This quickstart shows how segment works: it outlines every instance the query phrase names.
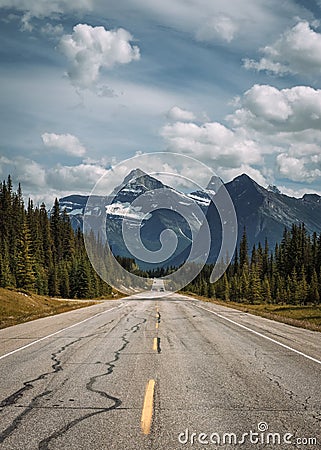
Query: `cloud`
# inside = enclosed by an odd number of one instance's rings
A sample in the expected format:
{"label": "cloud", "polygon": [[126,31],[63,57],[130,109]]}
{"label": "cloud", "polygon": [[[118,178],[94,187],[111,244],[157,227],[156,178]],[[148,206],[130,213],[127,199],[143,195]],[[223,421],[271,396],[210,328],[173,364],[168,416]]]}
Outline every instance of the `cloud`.
{"label": "cloud", "polygon": [[70,134],[61,134],[49,133],[45,133],[41,136],[45,146],[49,148],[54,148],[62,151],[67,154],[80,157],[86,154],[86,149],[80,142],[78,138]]}
{"label": "cloud", "polygon": [[90,192],[98,180],[106,173],[106,169],[97,165],[83,163],[75,166],[59,165],[59,164],[47,170],[46,175],[46,180],[49,186],[59,191],[80,192]]}
{"label": "cloud", "polygon": [[235,129],[243,128],[259,143],[264,147],[269,145],[276,158],[275,160],[277,172],[281,177],[294,181],[310,183],[321,178],[321,90],[306,86],[297,86],[286,89],[280,89],[267,85],[255,85],[237,100],[238,107],[235,112],[226,118]]}
{"label": "cloud", "polygon": [[296,86],[292,88],[280,90],[274,87],[267,85],[255,85],[242,96],[238,99],[239,107],[234,113],[228,116],[228,120],[235,126],[239,127],[242,126],[270,134],[293,132],[299,132],[307,130],[320,130],[321,126],[321,90],[306,86]]}
{"label": "cloud", "polygon": [[2,176],[9,174],[11,174],[14,182],[21,182],[22,186],[28,186],[28,188],[32,190],[37,189],[43,190],[46,186],[46,182],[45,169],[37,162],[25,157],[21,156],[17,156],[13,159],[1,157],[0,160],[0,172],[2,172]]}
{"label": "cloud", "polygon": [[169,150],[196,157],[212,167],[226,179],[236,176],[243,172],[247,173],[261,184],[273,178],[266,168],[267,157],[270,164],[274,165],[277,175],[289,180],[310,183],[321,179],[321,90],[305,86],[297,86],[287,89],[280,89],[267,85],[255,85],[235,101],[235,111],[226,118],[228,126],[217,122],[207,122],[199,125],[193,121],[183,122],[182,120],[167,124],[162,128],[161,133],[167,144]]}
{"label": "cloud", "polygon": [[235,178],[236,177],[245,173],[248,175],[255,181],[262,186],[265,187],[269,184],[268,183],[265,177],[261,172],[260,170],[254,168],[247,164],[241,164],[239,167],[235,168],[220,168],[218,173],[223,180],[230,180]]}
{"label": "cloud", "polygon": [[63,34],[64,30],[62,24],[52,25],[51,23],[47,23],[43,26],[42,26],[40,30],[42,34],[52,36],[58,36]]}
{"label": "cloud", "polygon": [[40,202],[45,201],[48,206],[51,206],[55,197],[60,197],[77,193],[89,194],[98,180],[107,172],[106,168],[98,162],[93,164],[84,161],[77,165],[68,165],[56,164],[50,167],[47,167],[31,159],[20,156],[13,158],[0,157],[0,176],[5,177],[10,173],[14,183],[21,182],[23,191],[25,198],[29,197]]}
{"label": "cloud", "polygon": [[263,146],[269,145],[275,157],[275,163],[278,175],[293,181],[310,183],[321,179],[321,90],[306,86],[297,86],[287,89],[278,89],[272,86],[264,85],[255,85],[236,101],[238,106],[235,112],[227,117],[228,122],[236,129],[241,128],[245,129],[257,142],[261,142]]}
{"label": "cloud", "polygon": [[102,69],[112,69],[115,65],[122,64],[126,64],[140,59],[140,51],[138,47],[130,44],[133,39],[132,35],[124,29],[107,30],[101,26],[93,27],[86,24],[78,24],[73,29],[73,33],[69,35],[64,35],[61,39],[59,47],[62,52],[68,59],[71,65],[68,72],[68,76],[72,84],[78,88],[83,89],[90,89],[97,88]]}
{"label": "cloud", "polygon": [[93,5],[93,0],[77,0],[77,2],[66,0],[14,0],[0,0],[0,8],[19,11],[23,13],[21,20],[22,25],[21,29],[24,31],[33,31],[33,26],[31,22],[32,18],[40,18],[40,19],[60,16],[66,13],[78,11],[92,10]]}
{"label": "cloud", "polygon": [[30,13],[33,17],[49,17],[51,14],[56,13],[62,14],[62,13],[70,11],[91,9],[93,4],[93,0],[77,0],[77,3],[73,2],[69,0],[41,0],[43,1],[35,0],[0,0],[0,8],[14,9],[18,11],[26,12]]}
{"label": "cloud", "polygon": [[304,194],[317,194],[321,196],[321,191],[319,190],[306,188],[296,189],[291,188],[287,186],[285,186],[281,185],[283,186],[278,186],[278,187],[282,193],[286,195],[291,197],[302,198]]}
{"label": "cloud", "polygon": [[167,114],[167,116],[170,120],[177,121],[183,121],[181,122],[187,121],[187,122],[195,120],[196,118],[193,112],[183,109],[182,109],[177,106],[175,106],[171,108]]}
{"label": "cloud", "polygon": [[198,40],[213,42],[218,41],[237,43],[242,42],[242,47],[253,48],[253,44],[262,39],[267,39],[272,35],[277,35],[288,24],[292,17],[302,17],[308,19],[312,18],[312,12],[292,0],[286,0],[282,2],[278,0],[253,0],[239,1],[236,8],[234,2],[223,0],[191,0],[187,1],[177,0],[148,1],[144,0],[123,0],[117,4],[119,20],[128,10],[137,11],[138,15],[148,21],[167,26],[190,34]]}
{"label": "cloud", "polygon": [[272,45],[259,49],[263,56],[259,61],[248,59],[243,60],[245,69],[254,69],[258,71],[266,71],[274,73],[278,75],[282,75],[286,73],[303,74],[303,75],[316,73],[321,74],[321,34],[313,30],[307,21],[301,21],[293,27],[285,32]]}
{"label": "cloud", "polygon": [[229,17],[224,15],[212,16],[209,20],[197,30],[196,35],[196,39],[200,41],[209,41],[218,38],[225,41],[229,43],[233,40],[238,30],[238,25]]}
{"label": "cloud", "polygon": [[[276,159],[277,163],[277,167],[280,175],[286,178],[294,181],[305,182],[310,183],[321,177],[321,172],[320,168],[319,168],[315,167],[313,159],[310,157],[304,157],[298,158],[290,155],[286,153],[283,153],[278,155]],[[321,159],[317,162],[319,167]]]}
{"label": "cloud", "polygon": [[21,31],[23,31],[32,32],[33,30],[33,24],[32,26],[31,21],[32,15],[28,12],[24,14],[21,19]]}
{"label": "cloud", "polygon": [[234,131],[219,123],[215,122],[209,122],[201,125],[191,122],[190,123],[176,122],[177,123],[165,125],[161,131],[162,136],[167,140],[169,150],[180,152],[184,154],[198,158],[202,161],[211,165],[215,164],[219,166],[233,168],[239,167],[242,163],[251,164],[257,164],[262,162],[261,150],[254,141],[247,136],[242,129]]}

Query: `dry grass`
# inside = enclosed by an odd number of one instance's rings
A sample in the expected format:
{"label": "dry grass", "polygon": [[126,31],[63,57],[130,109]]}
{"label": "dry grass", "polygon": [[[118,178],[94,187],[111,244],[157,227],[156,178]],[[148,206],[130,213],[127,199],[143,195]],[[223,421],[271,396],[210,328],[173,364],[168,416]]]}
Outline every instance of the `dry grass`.
{"label": "dry grass", "polygon": [[226,302],[215,299],[211,299],[188,293],[190,295],[203,301],[210,302],[242,311],[277,321],[298,327],[308,329],[314,331],[321,331],[321,306],[309,305],[300,306],[288,305],[281,305],[265,304],[255,305],[243,303],[230,302]]}
{"label": "dry grass", "polygon": [[39,318],[57,314],[68,311],[92,305],[98,302],[89,300],[74,300],[70,301],[65,299],[53,299],[49,297],[39,295],[0,288],[0,328],[3,328]]}

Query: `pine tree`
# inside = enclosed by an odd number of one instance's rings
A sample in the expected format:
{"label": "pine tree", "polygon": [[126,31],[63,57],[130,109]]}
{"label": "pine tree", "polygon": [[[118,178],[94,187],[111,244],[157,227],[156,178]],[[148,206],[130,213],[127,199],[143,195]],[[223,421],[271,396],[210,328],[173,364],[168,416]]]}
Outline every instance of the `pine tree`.
{"label": "pine tree", "polygon": [[240,269],[242,270],[245,265],[249,266],[248,253],[248,247],[246,230],[245,227],[243,233],[242,238],[240,244],[240,258],[239,256],[240,262]]}
{"label": "pine tree", "polygon": [[251,267],[250,273],[249,288],[249,299],[250,303],[257,304],[261,303],[262,301],[262,296],[261,283],[257,264],[253,264]]}
{"label": "pine tree", "polygon": [[41,295],[48,295],[49,291],[48,284],[48,275],[46,269],[42,266],[36,263],[35,268],[35,282],[36,292]]}
{"label": "pine tree", "polygon": [[59,292],[62,298],[69,298],[70,296],[70,288],[69,275],[68,266],[67,264],[64,260],[59,266],[58,272],[59,282]]}
{"label": "pine tree", "polygon": [[314,268],[311,280],[310,287],[309,285],[308,299],[311,303],[318,304],[320,303],[320,296],[318,286],[318,279],[316,270]]}
{"label": "pine tree", "polygon": [[233,266],[233,273],[234,275],[239,274],[239,265],[238,250],[236,246],[234,257]]}
{"label": "pine tree", "polygon": [[216,296],[216,291],[214,283],[209,283],[208,286],[208,297],[211,298],[215,298]]}
{"label": "pine tree", "polygon": [[264,278],[262,290],[263,294],[262,293],[263,301],[268,304],[272,303],[272,299],[270,285],[269,279],[266,275]]}
{"label": "pine tree", "polygon": [[17,287],[29,290],[33,290],[35,286],[35,280],[36,282],[35,274],[33,268],[33,258],[30,249],[31,238],[30,237],[30,233],[27,227],[26,220],[23,225],[19,239],[17,243],[16,270]]}
{"label": "pine tree", "polygon": [[40,207],[39,214],[39,223],[41,238],[42,247],[43,263],[44,267],[48,270],[52,266],[53,262],[53,256],[52,252],[53,248],[53,243],[51,235],[50,223],[48,219],[48,216],[45,205],[43,202]]}
{"label": "pine tree", "polygon": [[59,296],[60,294],[59,288],[58,273],[57,266],[53,263],[48,269],[48,287],[49,295],[53,297]]}
{"label": "pine tree", "polygon": [[262,262],[262,275],[263,277],[272,275],[271,274],[269,260],[269,247],[268,242],[266,237],[264,248]]}
{"label": "pine tree", "polygon": [[50,217],[51,233],[53,241],[53,258],[55,265],[62,259],[63,251],[62,246],[61,225],[62,219],[61,221],[59,201],[56,197],[54,204]]}
{"label": "pine tree", "polygon": [[82,258],[79,262],[77,267],[76,276],[77,277],[76,286],[75,296],[78,298],[87,298],[89,297],[90,289],[90,277],[88,264],[86,262],[84,258]]}
{"label": "pine tree", "polygon": [[225,301],[229,301],[230,299],[230,287],[227,275],[225,272],[223,277],[224,289],[224,299]]}
{"label": "pine tree", "polygon": [[292,276],[288,283],[290,287],[291,293],[290,303],[292,303],[296,305],[299,304],[300,300],[300,292],[298,279],[296,270],[294,267],[292,274]]}

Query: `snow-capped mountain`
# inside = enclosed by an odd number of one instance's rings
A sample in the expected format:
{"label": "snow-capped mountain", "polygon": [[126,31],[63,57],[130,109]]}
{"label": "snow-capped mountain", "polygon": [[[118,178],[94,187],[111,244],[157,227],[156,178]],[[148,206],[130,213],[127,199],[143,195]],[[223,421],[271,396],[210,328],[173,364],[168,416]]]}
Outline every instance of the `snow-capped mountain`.
{"label": "snow-capped mountain", "polygon": [[[160,208],[155,199],[155,193],[157,189],[166,189],[168,205],[179,205],[183,208],[190,209],[195,202],[206,215],[212,235],[212,244],[208,262],[215,262],[220,246],[221,225],[217,210],[210,198],[218,191],[222,181],[214,176],[205,191],[197,191],[185,194],[165,185],[160,181],[148,175],[137,168],[127,176],[118,188],[108,197],[97,197],[97,203],[106,209],[107,217],[107,229],[109,240],[114,254],[124,256],[131,256],[124,244],[121,231],[122,222],[125,215],[132,227],[141,222],[141,234],[142,240],[146,247],[154,252],[160,247],[159,239],[160,233],[167,228],[171,228],[178,236],[178,244],[176,252],[169,260],[165,262],[164,266],[173,265],[177,266],[183,263],[190,251],[192,231],[197,232],[202,225],[199,217],[190,216],[190,227],[179,214],[169,208]],[[321,197],[316,194],[307,194],[298,199],[281,194],[275,187],[267,189],[263,188],[248,176],[243,174],[225,185],[235,206],[238,222],[238,243],[245,227],[247,231],[249,250],[254,244],[263,243],[267,239],[272,250],[276,242],[281,242],[284,227],[290,228],[293,223],[305,223],[307,231],[321,233]],[[82,227],[82,219],[88,196],[72,195],[59,200],[62,209],[66,209],[74,228]],[[144,200],[141,205],[136,202],[143,193]],[[141,264],[144,268],[153,266]]]}
{"label": "snow-capped mountain", "polygon": [[[159,239],[161,232],[167,229],[172,229],[176,235],[178,240],[174,256],[180,254],[190,245],[193,233],[197,233],[201,226],[210,202],[208,195],[201,192],[185,194],[165,185],[160,181],[148,175],[139,169],[130,172],[119,186],[108,196],[95,198],[96,207],[103,205],[106,212],[106,225],[109,245],[115,255],[132,257],[124,242],[122,228],[124,217],[128,223],[133,228],[140,224],[140,233],[142,241],[148,250],[154,251],[159,249],[160,245]],[[66,208],[73,227],[77,228],[82,226],[82,221],[88,197],[76,195],[62,198],[59,202],[62,209]],[[187,216],[187,221],[177,212],[178,208]],[[138,260],[140,266],[146,269],[146,264]],[[200,209],[204,216],[198,213]],[[195,203],[198,207],[195,212]],[[149,268],[154,265],[147,264]]]}
{"label": "snow-capped mountain", "polygon": [[[307,231],[310,235],[314,232],[321,233],[321,197],[316,194],[306,194],[301,198],[290,197],[281,193],[276,189],[265,189],[244,173],[225,185],[234,205],[238,222],[238,245],[240,242],[244,228],[246,229],[249,249],[250,252],[254,244],[256,245],[260,242],[263,246],[266,238],[267,239],[270,250],[274,249],[275,244],[281,242],[285,228],[290,229],[293,224],[299,224],[304,223]],[[222,230],[219,215],[214,204],[212,202],[207,211],[207,218],[210,230],[212,235],[211,246],[208,262],[215,262],[220,248]],[[179,260],[184,258],[186,255],[180,255]],[[185,252],[190,251],[187,248]]]}

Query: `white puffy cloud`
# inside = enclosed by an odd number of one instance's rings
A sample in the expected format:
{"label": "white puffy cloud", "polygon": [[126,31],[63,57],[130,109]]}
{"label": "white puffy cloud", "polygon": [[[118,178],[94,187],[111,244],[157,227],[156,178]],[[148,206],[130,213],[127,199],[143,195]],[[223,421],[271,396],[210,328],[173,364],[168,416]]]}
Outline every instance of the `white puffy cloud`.
{"label": "white puffy cloud", "polygon": [[80,142],[78,138],[70,134],[61,134],[49,133],[45,133],[41,136],[45,146],[49,148],[53,148],[58,149],[64,152],[64,153],[79,157],[85,155],[86,149]]}
{"label": "white puffy cloud", "polygon": [[234,131],[217,122],[210,122],[200,125],[191,122],[189,123],[177,122],[173,124],[168,124],[163,127],[161,133],[168,143],[169,149],[180,152],[187,155],[197,157],[202,161],[213,165],[214,163],[219,166],[232,168],[239,167],[242,163],[253,164],[257,164],[262,162],[261,150],[254,141],[247,136],[242,129]]}
{"label": "white puffy cloud", "polygon": [[259,50],[264,56],[258,61],[247,59],[244,60],[244,66],[248,69],[254,69],[258,71],[265,71],[272,72],[281,76],[287,72],[300,74],[321,73],[321,34],[314,31],[306,21],[301,21],[292,28],[283,33],[275,43]]}
{"label": "white puffy cloud", "polygon": [[274,161],[277,174],[292,181],[313,182],[321,179],[321,90],[305,86],[297,86],[287,89],[280,89],[267,85],[255,85],[236,100],[236,110],[226,118],[231,127],[215,122],[207,122],[200,125],[192,121],[184,122],[180,120],[173,123],[167,123],[160,132],[167,142],[168,149],[174,151],[196,157],[213,167],[219,172],[225,180],[245,172],[261,184],[267,184],[265,179],[272,180],[271,174],[266,170],[267,157],[270,165]]}
{"label": "white puffy cloud", "polygon": [[166,116],[171,120],[176,121],[183,121],[181,122],[187,121],[187,122],[195,120],[196,118],[193,112],[183,109],[182,109],[177,106],[173,106],[169,111]]}
{"label": "white puffy cloud", "polygon": [[98,180],[106,173],[106,169],[97,165],[83,163],[75,166],[57,165],[52,168],[46,170],[46,181],[50,187],[60,191],[79,192],[90,192]]}
{"label": "white puffy cloud", "polygon": [[310,183],[321,178],[321,139],[319,145],[312,143],[301,143],[295,142],[290,145],[288,151],[277,155],[276,161],[277,163],[277,168],[280,175],[293,181],[306,182]]}
{"label": "white puffy cloud", "polygon": [[53,202],[54,198],[77,193],[89,194],[98,180],[107,172],[106,168],[98,162],[94,164],[84,161],[77,165],[68,165],[56,164],[50,167],[47,167],[29,158],[19,156],[14,158],[0,157],[0,175],[4,177],[10,173],[14,182],[21,182],[23,191],[26,198],[29,196],[33,199],[40,202],[43,201],[50,206]]}
{"label": "white puffy cloud", "polygon": [[268,85],[264,86],[255,85],[244,94],[243,103],[244,107],[254,115],[265,119],[269,121],[283,122],[287,120],[292,112],[290,105],[284,93],[273,87]]}
{"label": "white puffy cloud", "polygon": [[86,24],[78,24],[73,29],[73,33],[69,35],[64,35],[61,39],[59,47],[62,52],[68,59],[71,65],[68,72],[68,76],[73,85],[81,89],[91,89],[97,86],[102,69],[111,69],[117,64],[127,64],[133,61],[140,59],[140,51],[138,47],[130,44],[133,39],[132,35],[124,29],[107,30],[102,26],[93,27]]}
{"label": "white puffy cloud", "polygon": [[233,127],[246,129],[262,146],[269,145],[276,157],[276,167],[279,175],[293,181],[312,182],[321,178],[321,90],[305,86],[298,86],[280,90],[274,87],[266,85],[255,85],[238,100],[238,109],[227,118]]}
{"label": "white puffy cloud", "polygon": [[219,16],[214,16],[209,19],[197,30],[196,34],[196,38],[201,41],[208,41],[217,38],[229,42],[233,40],[238,30],[238,26],[230,17],[223,15],[217,15]]}
{"label": "white puffy cloud", "polygon": [[[277,167],[280,175],[291,180],[296,181],[302,182],[303,181],[308,182],[312,182],[321,177],[321,170],[315,166],[313,159],[310,157],[302,157],[300,158],[292,156],[286,153],[283,153],[278,155],[276,159],[277,163]],[[320,168],[320,160],[315,162],[317,162]]]}
{"label": "white puffy cloud", "polygon": [[233,113],[228,118],[234,126],[243,126],[268,133],[293,132],[299,132],[310,129],[313,130],[320,130],[321,126],[321,90],[306,86],[296,86],[292,88],[280,90],[274,87],[267,85],[254,85],[251,89],[247,91],[239,101],[240,108]]}
{"label": "white puffy cloud", "polygon": [[45,169],[37,162],[25,157],[21,156],[17,156],[13,159],[6,157],[0,157],[0,173],[5,174],[11,174],[14,181],[22,182],[22,187],[27,186],[31,189],[39,189],[43,190],[46,186],[46,178]]}

